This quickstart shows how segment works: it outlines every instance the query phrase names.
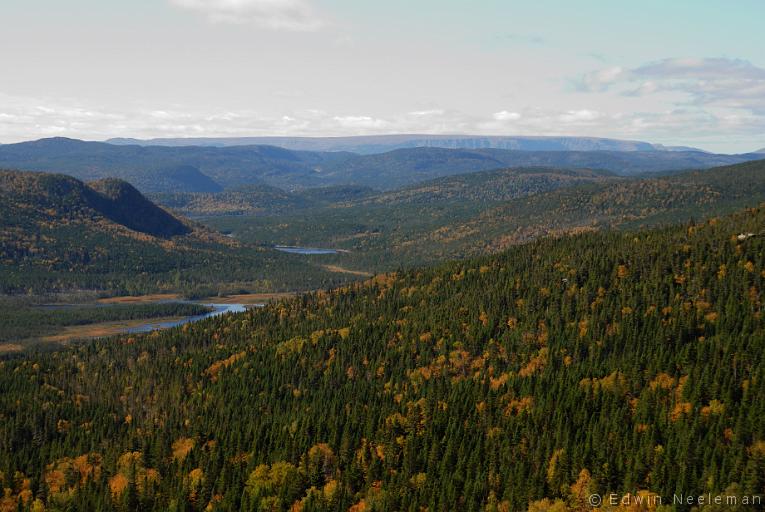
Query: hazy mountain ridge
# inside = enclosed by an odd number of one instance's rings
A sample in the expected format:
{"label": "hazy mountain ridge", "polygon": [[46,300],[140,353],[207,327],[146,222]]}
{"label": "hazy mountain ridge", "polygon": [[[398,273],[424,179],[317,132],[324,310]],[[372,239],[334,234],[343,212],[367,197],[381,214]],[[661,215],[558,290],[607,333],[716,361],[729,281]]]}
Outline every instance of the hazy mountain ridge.
{"label": "hazy mountain ridge", "polygon": [[259,183],[266,183],[287,188],[298,186],[320,186],[324,182],[316,176],[316,168],[331,164],[348,156],[340,153],[295,152],[271,146],[238,147],[230,148],[194,147],[187,148],[120,146],[97,142],[89,142],[63,138],[55,138],[0,146],[0,165],[7,168],[65,173],[86,181],[114,177],[128,181],[143,192],[199,191],[200,184],[207,191]]}
{"label": "hazy mountain ridge", "polygon": [[220,187],[227,189],[261,183],[287,190],[343,185],[350,185],[389,190],[427,180],[449,175],[511,167],[542,167],[605,169],[623,175],[727,165],[760,158],[757,154],[735,155],[719,155],[690,151],[515,151],[500,149],[453,149],[417,147],[369,155],[335,152],[295,151],[271,146],[199,147],[123,146],[58,138],[0,146],[0,165],[5,167],[50,172],[63,172],[87,181],[110,177],[125,179],[144,192],[215,192]]}
{"label": "hazy mountain ridge", "polygon": [[255,137],[236,137],[168,138],[146,139],[116,138],[107,140],[111,144],[127,144],[171,146],[187,146],[191,145],[224,147],[229,146],[266,144],[297,150],[334,151],[346,151],[364,154],[382,153],[398,149],[420,147],[435,147],[451,149],[481,149],[490,148],[512,150],[555,151],[584,151],[601,150],[624,151],[661,151],[674,149],[663,145],[637,141],[594,137],[522,136],[441,135],[415,134],[393,134],[388,135],[353,136],[345,137],[283,137],[277,136]]}
{"label": "hazy mountain ridge", "polygon": [[389,190],[445,176],[512,167],[537,167],[579,169],[603,169],[623,176],[666,171],[707,168],[733,164],[762,158],[757,154],[739,155],[717,155],[698,152],[676,151],[638,151],[632,152],[598,151],[512,151],[497,149],[460,150],[437,148],[412,148],[371,155],[363,155],[341,161],[323,171],[323,177],[339,182],[368,185],[383,190]]}

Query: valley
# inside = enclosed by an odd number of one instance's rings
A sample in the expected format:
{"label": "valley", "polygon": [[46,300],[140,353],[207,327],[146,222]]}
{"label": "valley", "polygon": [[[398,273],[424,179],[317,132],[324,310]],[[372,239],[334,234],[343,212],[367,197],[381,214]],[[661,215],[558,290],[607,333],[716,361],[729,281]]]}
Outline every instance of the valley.
{"label": "valley", "polygon": [[765,59],[762,41],[765,1],[508,1],[161,0],[130,2],[9,0],[0,5],[0,512],[755,512],[765,510]]}
{"label": "valley", "polygon": [[422,183],[414,186],[302,211],[294,215],[258,215],[212,216],[201,219],[208,226],[232,234],[238,241],[270,244],[307,245],[325,245],[349,251],[326,260],[362,271],[392,271],[402,266],[414,266],[497,251],[541,237],[584,231],[617,229],[630,230],[722,215],[765,201],[765,166],[761,160],[707,171],[690,171],[659,177],[625,178],[602,172],[543,169],[517,169],[466,174]]}
{"label": "valley", "polygon": [[[22,171],[0,172],[0,285],[0,388],[14,390],[12,399],[0,394],[0,477],[6,490],[3,504],[37,503],[51,511],[77,504],[91,510],[204,510],[397,510],[413,504],[443,511],[458,501],[469,510],[582,510],[590,493],[626,492],[625,482],[640,482],[641,492],[663,496],[682,485],[694,492],[753,493],[764,485],[755,469],[763,464],[762,371],[765,201],[765,160],[719,167],[634,176],[593,168],[517,167],[451,173],[381,190],[371,181],[290,190],[257,183],[234,189],[142,193],[125,181],[112,177],[86,183],[67,175]],[[714,468],[700,462],[707,455],[720,462]],[[707,439],[702,445],[678,443],[696,437]]]}
{"label": "valley", "polygon": [[[8,297],[0,298],[0,308],[3,312],[0,321],[0,354],[30,350],[56,350],[71,342],[81,342],[103,337],[150,332],[155,330],[171,328],[225,314],[240,313],[255,307],[261,307],[272,301],[293,297],[295,293],[262,293],[200,298],[195,300],[185,300],[178,294],[165,294],[111,297],[88,301],[81,297],[77,303],[40,304],[41,300],[32,298],[13,299]],[[335,269],[334,272],[347,272],[342,269]]]}
{"label": "valley", "polygon": [[[110,301],[132,303],[182,297],[206,304],[262,302],[257,297],[289,297],[292,293],[336,287],[382,273],[499,251],[540,238],[595,231],[633,230],[722,215],[765,201],[765,166],[756,161],[708,170],[679,172],[661,176],[625,177],[607,171],[527,167],[457,174],[382,192],[370,188],[343,186],[289,192],[255,185],[235,192],[186,192],[181,195],[152,194],[148,197],[161,202],[159,207],[127,183],[111,178],[87,185],[67,176],[17,172],[0,173],[3,218],[0,272],[3,291],[10,296],[96,293],[83,303]],[[129,324],[102,322],[45,335],[60,340],[114,334],[149,322],[144,322],[132,318]],[[25,347],[18,337],[4,340],[6,346]],[[170,324],[172,319],[164,318],[157,324]]]}

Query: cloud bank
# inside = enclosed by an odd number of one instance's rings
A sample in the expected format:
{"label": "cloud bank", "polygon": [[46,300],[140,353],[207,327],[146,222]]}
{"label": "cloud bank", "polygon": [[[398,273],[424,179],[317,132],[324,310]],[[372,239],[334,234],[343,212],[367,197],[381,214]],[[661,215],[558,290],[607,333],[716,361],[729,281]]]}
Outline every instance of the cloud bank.
{"label": "cloud bank", "polygon": [[169,0],[172,5],[182,8],[199,12],[207,16],[210,21],[217,23],[250,24],[264,28],[275,30],[310,31],[319,29],[323,24],[309,4],[303,0]]}
{"label": "cloud bank", "polygon": [[594,71],[578,78],[576,95],[572,95],[568,107],[525,105],[518,100],[485,112],[467,112],[441,105],[402,112],[343,111],[314,108],[265,114],[254,110],[228,110],[180,105],[108,107],[52,98],[21,98],[0,94],[0,143],[58,135],[98,140],[113,137],[133,137],[268,136],[338,136],[400,133],[506,135],[594,136],[643,140],[671,145],[688,145],[716,151],[750,151],[765,146],[765,70],[743,60],[711,58],[707,59],[665,59],[630,68],[614,66]]}
{"label": "cloud bank", "polygon": [[581,76],[576,82],[576,89],[583,92],[603,94],[608,92],[628,98],[661,100],[672,105],[669,109],[659,112],[650,112],[633,115],[630,124],[634,129],[652,132],[666,128],[686,131],[689,136],[703,132],[710,137],[715,132],[720,136],[734,137],[743,135],[752,138],[761,137],[761,142],[765,142],[765,70],[745,60],[724,58],[667,58],[628,69],[617,67],[604,68]]}
{"label": "cloud bank", "polygon": [[688,59],[671,58],[645,64],[635,68],[626,70],[618,67],[604,69],[583,75],[577,84],[578,89],[587,92],[603,92],[609,90],[616,90],[626,96],[646,96],[659,93],[678,93],[685,96],[686,105],[711,106],[745,110],[758,115],[765,115],[765,70],[743,60],[722,58]]}
{"label": "cloud bank", "polygon": [[512,110],[505,109],[478,115],[451,109],[432,109],[382,115],[367,113],[330,112],[320,109],[298,110],[276,115],[265,115],[252,110],[221,111],[180,108],[126,108],[118,111],[64,101],[58,102],[48,99],[8,97],[0,94],[0,142],[20,141],[19,134],[26,140],[57,135],[95,140],[117,137],[152,138],[156,137],[245,136],[337,136],[399,133],[514,135],[574,135],[657,140],[656,135],[676,138],[679,129],[683,131],[683,143],[692,144],[696,137],[712,134],[709,126],[719,126],[723,121],[713,116],[702,116],[697,111],[679,109],[656,113],[611,113],[591,108],[578,108],[562,110],[535,108]]}

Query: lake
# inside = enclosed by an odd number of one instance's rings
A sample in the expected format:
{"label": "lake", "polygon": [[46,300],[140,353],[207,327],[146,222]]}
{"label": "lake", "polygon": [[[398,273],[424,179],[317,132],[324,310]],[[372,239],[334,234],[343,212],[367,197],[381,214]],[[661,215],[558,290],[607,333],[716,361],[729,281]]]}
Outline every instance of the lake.
{"label": "lake", "polygon": [[336,254],[339,252],[335,249],[317,248],[308,247],[290,246],[278,245],[274,247],[276,250],[287,253],[307,255],[321,255]]}

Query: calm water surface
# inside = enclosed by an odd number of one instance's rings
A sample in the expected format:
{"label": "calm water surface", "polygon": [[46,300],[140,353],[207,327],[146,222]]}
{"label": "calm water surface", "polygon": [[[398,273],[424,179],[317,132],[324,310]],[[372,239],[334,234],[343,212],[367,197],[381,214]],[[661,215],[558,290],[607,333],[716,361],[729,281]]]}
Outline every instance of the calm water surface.
{"label": "calm water surface", "polygon": [[314,255],[337,254],[338,250],[333,249],[292,246],[277,245],[275,248],[277,250],[283,252],[295,254],[310,255]]}
{"label": "calm water surface", "polygon": [[[178,320],[162,322],[149,322],[125,330],[124,333],[138,333],[149,332],[158,329],[162,329],[174,327],[221,315],[228,313],[238,313],[246,311],[247,307],[243,304],[218,304],[211,303],[202,305],[213,308],[213,311],[204,314],[189,316]],[[261,307],[263,304],[254,304],[253,307]]]}

